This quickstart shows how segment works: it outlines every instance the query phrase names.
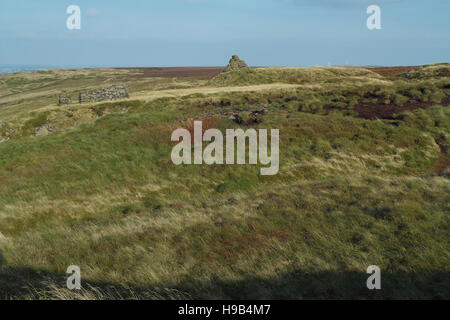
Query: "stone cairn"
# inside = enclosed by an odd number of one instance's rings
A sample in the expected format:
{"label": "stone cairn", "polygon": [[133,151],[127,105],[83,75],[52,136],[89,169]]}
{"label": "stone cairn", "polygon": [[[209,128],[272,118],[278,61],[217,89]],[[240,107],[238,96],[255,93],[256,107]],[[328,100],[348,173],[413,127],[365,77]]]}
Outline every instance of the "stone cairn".
{"label": "stone cairn", "polygon": [[96,90],[84,91],[79,93],[79,103],[97,102],[102,101],[108,100],[112,101],[127,98],[129,98],[129,92],[127,86],[123,85],[113,85],[113,86],[106,88]]}
{"label": "stone cairn", "polygon": [[61,106],[66,105],[70,105],[72,102],[70,96],[64,93],[61,93],[58,97],[58,105]]}
{"label": "stone cairn", "polygon": [[241,69],[246,68],[248,68],[248,66],[245,61],[241,60],[238,56],[239,55],[233,55],[229,62],[229,64],[225,67],[224,72],[227,72]]}

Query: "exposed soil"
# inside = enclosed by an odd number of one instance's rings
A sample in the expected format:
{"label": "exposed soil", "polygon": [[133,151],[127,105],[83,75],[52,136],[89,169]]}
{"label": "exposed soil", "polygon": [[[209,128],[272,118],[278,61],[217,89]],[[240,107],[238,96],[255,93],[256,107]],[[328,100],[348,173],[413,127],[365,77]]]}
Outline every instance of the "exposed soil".
{"label": "exposed soil", "polygon": [[398,66],[394,67],[390,67],[370,68],[365,68],[371,71],[375,72],[385,77],[393,77],[401,73],[406,72],[420,68],[419,66]]}
{"label": "exposed soil", "polygon": [[120,69],[124,69],[133,71],[134,73],[139,72],[131,77],[138,78],[150,78],[154,77],[173,78],[189,78],[204,79],[208,79],[212,78],[220,73],[224,70],[224,67],[151,67],[147,68],[117,68]]}
{"label": "exposed soil", "polygon": [[[358,105],[354,107],[354,110],[358,112],[357,117],[368,119],[394,119],[394,115],[406,110],[425,109],[437,104],[432,102],[423,102],[421,103],[407,103],[401,106],[393,104],[384,104],[380,103],[365,105]],[[450,97],[446,96],[439,105],[448,106],[450,105]]]}

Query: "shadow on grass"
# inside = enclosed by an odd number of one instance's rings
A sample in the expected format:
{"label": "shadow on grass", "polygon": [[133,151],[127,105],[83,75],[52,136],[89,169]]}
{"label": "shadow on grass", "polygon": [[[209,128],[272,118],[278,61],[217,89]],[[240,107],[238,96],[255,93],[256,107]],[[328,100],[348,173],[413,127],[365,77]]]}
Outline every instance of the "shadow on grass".
{"label": "shadow on grass", "polygon": [[[242,275],[242,280],[230,281],[217,278],[207,282],[201,282],[193,280],[173,286],[162,284],[158,287],[126,287],[111,283],[82,280],[83,294],[74,294],[65,288],[68,275],[63,273],[58,274],[26,268],[14,268],[5,266],[6,262],[0,252],[0,299],[77,299],[81,298],[94,299],[241,299],[388,299],[450,299],[450,272],[437,270],[421,273],[396,273],[382,272],[381,276],[382,290],[367,290],[366,281],[369,275],[363,272],[346,271],[342,272],[328,272],[306,273],[300,271],[296,272],[285,273],[275,277],[265,279],[249,275]],[[160,287],[170,287],[165,289]]]}

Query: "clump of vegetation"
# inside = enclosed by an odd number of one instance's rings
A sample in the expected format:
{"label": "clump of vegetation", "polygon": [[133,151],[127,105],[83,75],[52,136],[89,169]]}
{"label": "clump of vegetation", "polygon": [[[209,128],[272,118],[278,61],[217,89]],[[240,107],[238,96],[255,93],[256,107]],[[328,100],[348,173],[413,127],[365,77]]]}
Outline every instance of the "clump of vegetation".
{"label": "clump of vegetation", "polygon": [[406,97],[400,94],[396,94],[394,97],[394,98],[393,102],[398,106],[402,106],[408,101],[408,97]]}
{"label": "clump of vegetation", "polygon": [[47,123],[49,114],[49,112],[44,112],[40,113],[33,113],[31,114],[32,118],[27,121],[22,128],[22,136],[29,136],[34,133],[36,128],[40,127]]}
{"label": "clump of vegetation", "polygon": [[409,71],[398,76],[410,80],[436,79],[437,78],[446,78],[450,77],[450,63],[437,63],[439,64],[426,65],[414,70]]}

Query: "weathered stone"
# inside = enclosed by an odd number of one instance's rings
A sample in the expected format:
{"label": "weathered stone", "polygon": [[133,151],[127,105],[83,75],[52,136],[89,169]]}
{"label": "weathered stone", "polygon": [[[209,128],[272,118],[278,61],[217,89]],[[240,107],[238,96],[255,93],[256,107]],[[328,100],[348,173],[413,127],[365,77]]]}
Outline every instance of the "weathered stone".
{"label": "weathered stone", "polygon": [[35,133],[34,135],[38,137],[41,136],[46,136],[50,133],[49,132],[46,126],[41,126],[43,127],[39,127],[35,129]]}
{"label": "weathered stone", "polygon": [[253,116],[256,116],[265,114],[265,108],[261,108],[257,109],[251,112],[252,117]]}
{"label": "weathered stone", "polygon": [[79,93],[79,103],[83,103],[96,102],[108,100],[113,101],[122,99],[129,98],[129,92],[127,87],[123,85],[113,85],[113,86],[106,88],[95,90],[88,91],[84,91]]}
{"label": "weathered stone", "polygon": [[227,72],[241,69],[246,68],[248,68],[248,66],[245,61],[241,60],[237,55],[233,55],[229,62],[229,64],[225,67],[224,72]]}
{"label": "weathered stone", "polygon": [[69,96],[65,94],[60,94],[58,98],[58,105],[60,106],[64,105],[68,105],[72,104],[72,102],[70,96]]}
{"label": "weathered stone", "polygon": [[234,120],[237,124],[241,124],[243,123],[243,119],[241,115],[237,114],[232,115],[234,116]]}

